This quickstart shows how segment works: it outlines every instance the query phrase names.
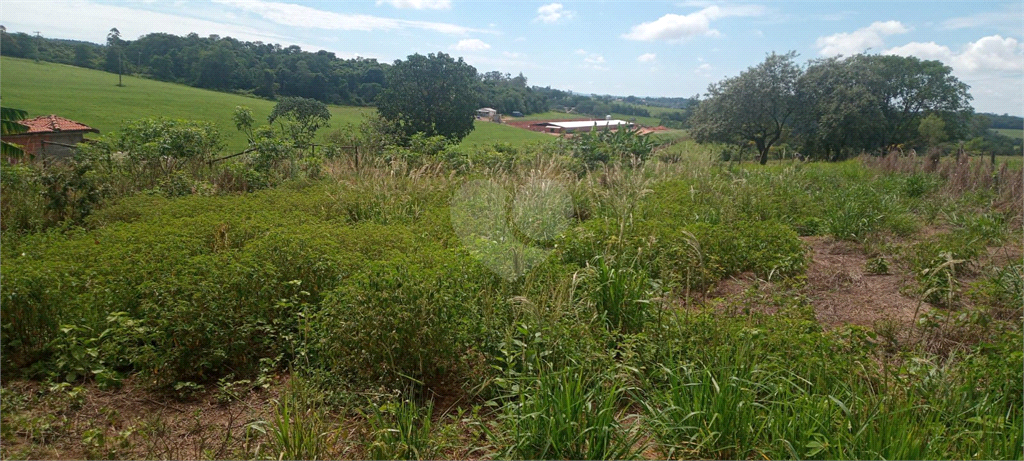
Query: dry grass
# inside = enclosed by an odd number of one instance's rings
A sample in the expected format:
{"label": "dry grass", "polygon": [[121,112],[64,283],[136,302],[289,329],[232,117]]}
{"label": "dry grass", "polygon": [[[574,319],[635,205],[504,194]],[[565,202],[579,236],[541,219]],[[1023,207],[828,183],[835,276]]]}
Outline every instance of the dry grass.
{"label": "dry grass", "polygon": [[873,157],[865,156],[860,159],[867,166],[885,171],[905,174],[928,173],[934,174],[944,180],[941,192],[951,196],[959,196],[965,193],[986,190],[994,190],[996,195],[993,205],[993,209],[1012,215],[1017,223],[1021,223],[1024,212],[1024,169],[1011,168],[1005,162],[997,167],[986,157],[953,156],[940,158],[935,150],[925,157],[900,155],[895,152],[883,157]]}

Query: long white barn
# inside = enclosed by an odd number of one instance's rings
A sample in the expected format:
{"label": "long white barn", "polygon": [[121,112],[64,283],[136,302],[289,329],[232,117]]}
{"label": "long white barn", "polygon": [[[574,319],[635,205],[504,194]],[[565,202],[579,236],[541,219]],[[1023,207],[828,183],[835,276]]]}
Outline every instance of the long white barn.
{"label": "long white barn", "polygon": [[571,133],[574,132],[585,132],[597,129],[615,130],[620,128],[633,126],[633,123],[621,120],[613,119],[615,120],[595,120],[573,121],[551,122],[546,122],[535,124],[534,126],[546,127],[549,132]]}

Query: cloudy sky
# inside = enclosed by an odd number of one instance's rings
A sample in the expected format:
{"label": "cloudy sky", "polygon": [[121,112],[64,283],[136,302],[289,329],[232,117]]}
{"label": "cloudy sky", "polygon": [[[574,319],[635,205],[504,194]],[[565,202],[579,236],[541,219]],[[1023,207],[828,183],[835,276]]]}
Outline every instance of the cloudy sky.
{"label": "cloudy sky", "polygon": [[0,5],[0,22],[10,31],[39,32],[48,37],[104,42],[109,29],[116,26],[127,40],[152,32],[215,34],[246,40],[299,45],[306,51],[328,50],[342,57],[362,56],[388,62],[416,53],[443,52],[462,57],[482,72],[494,70],[527,76],[530,84],[597,94],[688,97],[705,92],[708,84],[733,75],[761,61],[767,52],[796,50],[801,62],[816,58],[862,52],[907,55],[939,60],[952,67],[955,75],[970,85],[976,111],[1024,115],[1024,3],[947,1],[909,2],[784,2],[780,3],[683,1],[677,2],[555,2],[428,0],[326,1],[302,2],[294,0],[126,1],[88,1],[4,0]]}

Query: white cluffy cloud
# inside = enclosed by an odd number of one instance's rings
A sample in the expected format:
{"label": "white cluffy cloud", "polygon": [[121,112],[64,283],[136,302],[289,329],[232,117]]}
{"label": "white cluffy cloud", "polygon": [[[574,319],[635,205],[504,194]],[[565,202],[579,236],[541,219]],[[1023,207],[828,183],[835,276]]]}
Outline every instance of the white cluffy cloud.
{"label": "white cluffy cloud", "polygon": [[955,52],[948,47],[934,42],[912,42],[905,45],[884,50],[884,54],[904,56],[915,56],[922,59],[939,60],[958,71],[965,73],[996,71],[1024,71],[1024,45],[1011,37],[1003,37],[998,35],[984,37],[968,44],[959,52]]}
{"label": "white cluffy cloud", "polygon": [[563,5],[559,3],[552,3],[541,6],[537,10],[538,15],[534,20],[546,23],[555,23],[565,19],[570,19],[574,16],[574,12],[564,9]]}
{"label": "white cluffy cloud", "polygon": [[646,53],[639,56],[638,55],[637,61],[640,62],[650,62],[655,60],[656,58],[656,54],[652,53]]}
{"label": "white cluffy cloud", "polygon": [[389,4],[394,7],[400,9],[411,9],[422,10],[429,9],[436,10],[451,9],[451,0],[379,0],[375,3],[379,6],[383,4]]}
{"label": "white cluffy cloud", "polygon": [[491,31],[470,28],[448,23],[396,19],[362,14],[341,14],[296,4],[272,2],[257,0],[213,0],[217,3],[228,5],[259,16],[274,23],[288,26],[329,30],[382,31],[408,29],[419,29],[454,35],[466,35],[470,33],[494,33]]}
{"label": "white cluffy cloud", "polygon": [[923,59],[940,61],[953,68],[953,74],[971,87],[970,92],[974,98],[973,105],[978,112],[1007,112],[1007,107],[1019,108],[1024,106],[1024,45],[1015,38],[990,35],[966,44],[958,50],[932,42],[914,42],[885,50],[884,54],[907,56],[913,56]]}
{"label": "white cluffy cloud", "polygon": [[590,53],[583,49],[577,49],[574,53],[583,57],[584,65],[581,67],[604,71],[608,70],[608,68],[600,64],[605,64],[605,58],[601,54],[595,53]]}
{"label": "white cluffy cloud", "polygon": [[625,39],[641,41],[674,41],[697,36],[717,36],[721,34],[718,30],[711,27],[711,22],[720,18],[739,16],[758,16],[765,13],[765,7],[758,5],[728,5],[722,6],[714,5],[686,15],[667,14],[654,21],[642,23],[632,27],[629,33],[621,35]]}
{"label": "white cluffy cloud", "polygon": [[488,44],[479,39],[465,39],[460,41],[456,44],[451,46],[452,50],[465,51],[480,51],[485,50],[491,48],[491,45]]}
{"label": "white cluffy cloud", "polygon": [[585,50],[581,49],[577,49],[575,52],[576,54],[584,56],[584,62],[592,64],[598,64],[606,62],[602,55],[595,53],[589,53]]}
{"label": "white cluffy cloud", "polygon": [[817,38],[816,44],[820,55],[827,56],[850,55],[864,52],[871,48],[879,48],[885,45],[884,37],[892,35],[907,33],[911,30],[898,21],[875,22],[868,26],[849,33],[839,33],[829,36]]}

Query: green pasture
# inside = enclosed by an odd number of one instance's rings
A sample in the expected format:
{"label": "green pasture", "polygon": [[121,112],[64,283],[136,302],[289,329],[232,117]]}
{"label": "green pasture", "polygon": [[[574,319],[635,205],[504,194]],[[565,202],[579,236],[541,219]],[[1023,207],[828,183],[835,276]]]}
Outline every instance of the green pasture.
{"label": "green pasture", "polygon": [[1005,136],[1015,139],[1024,139],[1024,129],[991,129],[994,131]]}
{"label": "green pasture", "polygon": [[[28,110],[30,117],[54,114],[84,123],[99,130],[103,134],[117,131],[124,121],[149,117],[162,117],[205,120],[215,123],[227,142],[226,151],[237,151],[246,148],[246,137],[235,129],[232,117],[235,107],[242,105],[250,107],[259,122],[267,119],[276,102],[249,96],[212,91],[176,84],[129,76],[122,76],[124,86],[117,87],[118,75],[105,72],[59,64],[4,57],[0,61],[0,95],[3,105]],[[488,122],[476,122],[476,130],[463,141],[466,146],[488,145],[497,142],[519,144],[553,139],[542,134]],[[321,136],[333,130],[361,123],[365,117],[375,114],[375,108],[346,106],[329,106],[332,115],[331,127],[320,131]]]}
{"label": "green pasture", "polygon": [[549,135],[507,125],[486,121],[476,120],[474,131],[462,141],[461,146],[471,148],[476,146],[491,145],[495,143],[508,143],[514,145],[520,145],[535,142],[549,142],[557,138]]}
{"label": "green pasture", "polygon": [[[124,86],[117,86],[118,76],[110,73],[66,65],[5,57],[0,60],[0,96],[4,105],[28,111],[30,117],[53,114],[81,122],[107,133],[118,130],[124,121],[149,117],[163,117],[205,120],[215,123],[227,142],[227,150],[241,150],[247,145],[244,135],[235,129],[232,118],[235,107],[242,105],[252,108],[256,120],[267,120],[275,102],[248,96],[210,91],[182,85],[129,76],[122,76]],[[332,126],[361,122],[364,114],[374,114],[373,108],[331,106]]]}

